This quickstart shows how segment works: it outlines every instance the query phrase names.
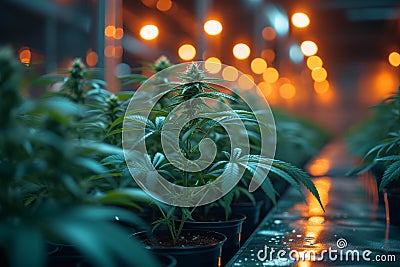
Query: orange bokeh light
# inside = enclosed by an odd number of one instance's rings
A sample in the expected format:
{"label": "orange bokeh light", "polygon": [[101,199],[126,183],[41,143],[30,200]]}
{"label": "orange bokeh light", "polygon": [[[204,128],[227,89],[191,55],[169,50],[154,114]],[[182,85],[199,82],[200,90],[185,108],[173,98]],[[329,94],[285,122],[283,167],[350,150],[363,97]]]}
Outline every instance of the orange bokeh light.
{"label": "orange bokeh light", "polygon": [[400,54],[396,52],[391,52],[388,57],[389,62],[392,66],[397,67],[400,65]]}
{"label": "orange bokeh light", "polygon": [[222,74],[223,79],[229,81],[235,81],[238,77],[238,71],[235,67],[229,66],[228,66],[223,69]]}
{"label": "orange bokeh light", "polygon": [[97,64],[98,60],[98,56],[96,52],[95,52],[90,49],[87,53],[86,56],[86,62],[89,67],[93,67]]}
{"label": "orange bokeh light", "polygon": [[108,25],[107,27],[106,25],[104,32],[106,37],[112,38],[115,35],[116,31],[116,27],[113,25]]}
{"label": "orange bokeh light", "polygon": [[170,0],[158,0],[156,4],[156,8],[161,11],[165,12],[169,10],[170,8],[171,10],[172,5],[172,1]]}
{"label": "orange bokeh light", "polygon": [[311,70],[312,70],[318,67],[322,67],[323,66],[323,62],[321,58],[319,56],[313,55],[314,56],[310,56],[307,60],[307,67]]}
{"label": "orange bokeh light", "polygon": [[206,59],[205,64],[205,69],[210,73],[214,74],[220,72],[220,71],[222,67],[221,62],[218,58],[214,57],[209,57],[211,58]]}
{"label": "orange bokeh light", "polygon": [[323,82],[316,82],[315,80],[314,85],[314,89],[317,94],[324,94],[329,91],[329,86],[330,86],[328,81],[326,80],[321,81]]}
{"label": "orange bokeh light", "polygon": [[279,93],[281,97],[287,100],[294,98],[296,94],[296,89],[293,84],[287,83],[283,83],[279,88]]}
{"label": "orange bokeh light", "polygon": [[196,50],[194,46],[190,44],[185,44],[181,46],[180,46],[178,50],[178,54],[181,59],[186,60],[192,60],[196,55]]}
{"label": "orange bokeh light", "polygon": [[124,31],[123,28],[119,27],[118,26],[115,30],[114,38],[118,40],[122,39],[124,35]]}
{"label": "orange bokeh light", "polygon": [[252,75],[248,74],[244,74],[239,77],[238,82],[239,88],[242,89],[246,90],[252,88],[254,84],[254,79]]}
{"label": "orange bokeh light", "polygon": [[318,67],[313,69],[311,75],[313,80],[317,82],[323,82],[327,77],[327,71],[322,67]]}
{"label": "orange bokeh light", "polygon": [[276,37],[276,33],[273,27],[269,26],[265,27],[262,31],[262,35],[265,40],[270,41],[274,40]]}
{"label": "orange bokeh light", "polygon": [[28,47],[24,47],[19,50],[19,56],[20,62],[26,65],[27,67],[30,64],[32,55],[31,51]]}
{"label": "orange bokeh light", "polygon": [[275,54],[274,50],[270,49],[264,49],[261,53],[262,58],[264,58],[268,63],[272,63],[273,62],[275,58]]}
{"label": "orange bokeh light", "polygon": [[327,159],[321,158],[317,158],[319,159],[315,159],[308,167],[308,170],[311,175],[314,176],[321,176],[326,175],[330,168],[330,161]]}
{"label": "orange bokeh light", "polygon": [[276,82],[279,78],[279,74],[278,70],[272,67],[268,67],[263,73],[263,78],[265,82],[272,83]]}
{"label": "orange bokeh light", "polygon": [[259,83],[258,82],[258,86],[259,88],[262,92],[264,96],[268,96],[272,94],[273,90],[273,89],[272,85],[264,81],[263,81]]}
{"label": "orange bokeh light", "polygon": [[256,74],[262,74],[265,70],[267,68],[267,64],[265,60],[261,58],[254,58],[251,62],[251,70]]}

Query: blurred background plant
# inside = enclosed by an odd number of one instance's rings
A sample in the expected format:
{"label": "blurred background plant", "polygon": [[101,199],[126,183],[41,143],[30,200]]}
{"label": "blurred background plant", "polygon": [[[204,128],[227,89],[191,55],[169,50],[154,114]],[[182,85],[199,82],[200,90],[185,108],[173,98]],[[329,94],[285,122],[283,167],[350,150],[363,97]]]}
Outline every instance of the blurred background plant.
{"label": "blurred background plant", "polygon": [[400,176],[400,97],[398,92],[387,98],[377,105],[372,108],[374,112],[372,116],[355,127],[347,136],[347,143],[350,151],[361,159],[359,166],[348,174],[359,174],[370,170],[376,177],[379,189],[382,190],[386,187],[398,187],[398,184],[393,183]]}

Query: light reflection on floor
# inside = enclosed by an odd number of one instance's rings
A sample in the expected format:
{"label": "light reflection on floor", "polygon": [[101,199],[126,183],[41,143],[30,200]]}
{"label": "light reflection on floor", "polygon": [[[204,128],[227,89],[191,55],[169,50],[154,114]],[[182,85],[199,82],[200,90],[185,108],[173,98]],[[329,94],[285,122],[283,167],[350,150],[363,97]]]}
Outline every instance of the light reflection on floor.
{"label": "light reflection on floor", "polygon": [[[302,252],[320,259],[321,252],[330,248],[337,249],[337,241],[342,238],[347,241],[347,247],[342,249],[362,251],[372,250],[371,258],[382,254],[394,254],[397,258],[397,263],[386,263],[380,266],[400,266],[400,227],[387,227],[385,217],[384,207],[378,203],[373,181],[371,177],[367,178],[345,177],[341,175],[347,167],[340,165],[344,162],[348,163],[346,159],[348,155],[340,155],[345,150],[340,146],[337,151],[332,151],[332,144],[327,152],[308,165],[309,170],[313,169],[318,171],[321,176],[313,179],[318,189],[325,212],[323,212],[318,202],[305,190],[305,199],[295,188],[289,188],[279,201],[278,205],[267,216],[256,230],[253,235],[232,260],[228,266],[241,266],[245,267],[264,266],[297,266],[301,267],[318,266],[376,266],[376,263],[334,261],[325,257],[320,261],[289,259],[288,254],[293,250],[300,253],[296,254],[300,257]],[[286,252],[284,259],[270,258],[262,261],[257,258],[257,253],[266,246],[270,249],[281,250]],[[336,159],[331,157],[341,157]],[[337,168],[341,171],[334,170]]]}

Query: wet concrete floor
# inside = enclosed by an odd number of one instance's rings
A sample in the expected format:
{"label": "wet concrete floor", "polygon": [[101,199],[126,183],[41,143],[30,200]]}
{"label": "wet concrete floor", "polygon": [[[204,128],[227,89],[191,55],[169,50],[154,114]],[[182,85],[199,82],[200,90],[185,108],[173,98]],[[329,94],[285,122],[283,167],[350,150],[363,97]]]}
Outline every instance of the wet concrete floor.
{"label": "wet concrete floor", "polygon": [[342,142],[334,142],[326,146],[321,152],[307,167],[310,173],[317,175],[313,180],[319,191],[325,212],[320,207],[317,201],[306,191],[302,194],[293,188],[289,188],[280,199],[278,203],[263,220],[253,234],[234,257],[226,266],[297,266],[301,267],[316,266],[400,266],[400,227],[389,226],[386,222],[384,205],[379,203],[374,178],[368,175],[360,177],[346,177],[345,172],[351,169],[354,160],[347,154]]}

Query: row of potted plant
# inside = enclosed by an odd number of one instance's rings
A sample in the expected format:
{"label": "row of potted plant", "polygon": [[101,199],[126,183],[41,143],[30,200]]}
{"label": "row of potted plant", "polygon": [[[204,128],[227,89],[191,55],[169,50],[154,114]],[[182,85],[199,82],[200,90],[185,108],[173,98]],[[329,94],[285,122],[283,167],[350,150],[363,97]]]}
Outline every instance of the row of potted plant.
{"label": "row of potted plant", "polygon": [[377,105],[373,107],[373,115],[352,129],[352,130],[347,136],[347,144],[350,151],[361,159],[358,167],[348,173],[351,174],[360,174],[366,172],[371,172],[376,180],[377,187],[379,191],[380,203],[384,203],[386,207],[386,217],[390,224],[396,225],[400,225],[400,215],[398,212],[400,200],[400,182],[399,180],[400,172],[400,102],[400,87],[398,92],[387,98]]}
{"label": "row of potted plant", "polygon": [[[0,266],[74,266],[79,263],[90,262],[97,266],[113,266],[124,265],[141,266],[147,264],[158,266],[158,261],[135,240],[129,238],[130,232],[114,222],[114,218],[120,217],[139,227],[144,224],[138,216],[114,205],[119,204],[136,206],[140,199],[133,194],[118,191],[113,185],[121,181],[113,180],[107,184],[114,189],[102,190],[103,184],[97,182],[97,178],[108,172],[107,166],[101,163],[103,159],[111,156],[122,155],[122,151],[119,147],[110,145],[90,133],[85,117],[87,110],[81,105],[64,97],[55,96],[31,100],[22,97],[22,90],[26,85],[29,70],[16,60],[12,50],[4,48],[0,50],[0,105],[1,109],[0,140]],[[72,87],[83,89],[86,85],[75,81],[81,74],[77,71],[80,66],[75,63],[69,76],[64,79],[63,90]],[[132,254],[142,255],[132,258]]]}
{"label": "row of potted plant", "polygon": [[[181,74],[179,83],[166,80],[161,82],[172,86],[147,117],[125,113],[136,87],[149,79],[143,75],[133,74],[120,78],[122,84],[132,89],[115,94],[108,92],[104,81],[96,78],[97,70],[86,69],[80,61],[76,60],[69,71],[44,76],[36,81],[36,85],[60,89],[33,100],[24,99],[20,94],[23,67],[12,56],[12,51],[2,50],[0,58],[1,127],[1,174],[0,219],[1,253],[4,266],[43,266],[47,263],[56,266],[76,264],[93,264],[97,266],[117,266],[123,264],[134,266],[158,266],[157,260],[145,251],[144,247],[157,254],[172,255],[177,259],[177,266],[217,266],[226,263],[239,248],[242,224],[246,213],[250,223],[245,236],[249,235],[261,218],[255,214],[252,219],[247,210],[251,207],[261,207],[268,199],[275,204],[277,198],[276,181],[282,180],[301,191],[303,184],[319,201],[319,195],[309,176],[299,167],[300,161],[293,164],[285,161],[263,158],[258,150],[260,134],[255,124],[255,115],[248,111],[246,105],[235,94],[226,94],[213,87],[206,73],[193,64]],[[218,152],[211,166],[198,173],[177,170],[166,157],[160,145],[161,131],[167,115],[178,105],[185,101],[194,101],[201,97],[205,97],[222,100],[232,107],[234,113],[245,122],[251,145],[251,154],[243,154],[227,142],[229,138],[221,125],[210,119],[198,118],[183,126],[178,145],[186,158],[196,158],[200,155],[199,142],[206,137],[212,139],[218,147]],[[128,167],[122,149],[123,122],[127,117],[145,130],[148,153],[143,158],[165,179],[174,184],[189,187],[206,185],[218,179],[224,171],[237,172],[240,168],[245,172],[238,184],[228,194],[216,201],[204,206],[189,208],[169,206],[148,197],[132,179],[131,172],[138,176],[150,174],[139,161]],[[248,193],[249,179],[258,165],[270,169],[260,189],[254,193]],[[153,72],[160,72],[171,65],[164,57],[148,67]],[[149,221],[154,226],[153,232],[137,233],[144,229],[149,229]],[[233,114],[220,114],[216,116],[223,121]],[[299,139],[293,139],[288,135],[288,142],[298,143]],[[234,164],[227,159],[232,156],[237,158]],[[31,251],[27,257],[24,252],[27,248]],[[287,130],[281,130],[283,137]]]}

